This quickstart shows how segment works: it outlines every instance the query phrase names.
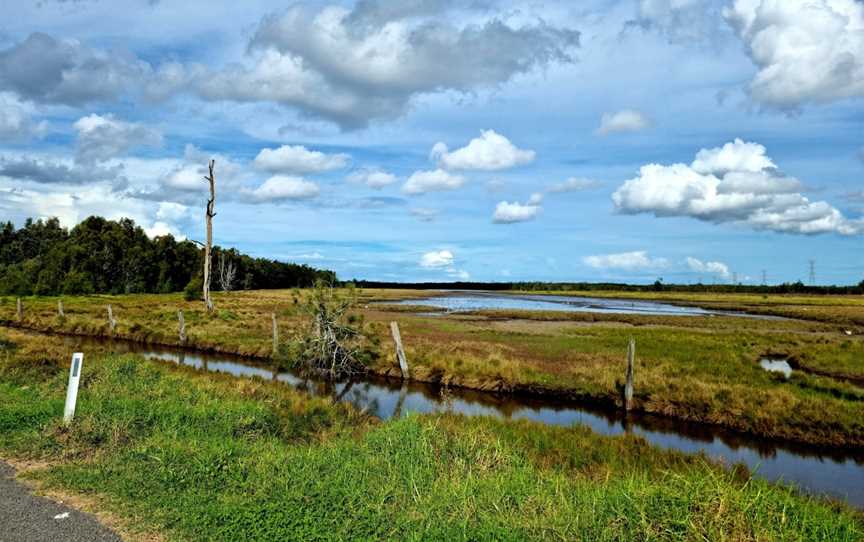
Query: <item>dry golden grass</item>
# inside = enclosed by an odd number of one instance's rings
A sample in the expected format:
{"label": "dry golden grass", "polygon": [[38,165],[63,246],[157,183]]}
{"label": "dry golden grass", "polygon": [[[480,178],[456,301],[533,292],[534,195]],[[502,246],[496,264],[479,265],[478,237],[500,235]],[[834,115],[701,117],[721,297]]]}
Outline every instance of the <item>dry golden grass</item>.
{"label": "dry golden grass", "polygon": [[[861,327],[848,324],[844,310],[861,310],[861,299],[842,297],[733,296],[664,294],[661,300],[732,306],[757,303],[761,308],[794,306],[800,313],[816,307],[840,321],[753,319],[734,317],[655,316],[508,311],[488,311],[470,315],[432,316],[370,304],[374,301],[417,298],[429,293],[397,290],[369,290],[361,292],[361,313],[381,346],[380,357],[370,369],[383,375],[399,373],[386,323],[398,320],[414,378],[486,390],[513,390],[591,400],[611,405],[619,405],[627,341],[632,335],[637,341],[636,404],[640,410],[715,424],[753,433],[815,443],[864,447],[864,389],[853,383],[805,372],[810,371],[859,381],[864,378],[864,340]],[[67,318],[60,320],[56,314],[57,298],[26,298],[24,326],[39,330],[109,336],[106,305],[111,303],[119,323],[116,333],[119,337],[164,344],[177,344],[177,309],[184,310],[190,346],[266,358],[272,352],[270,314],[276,311],[283,340],[306,322],[300,308],[305,291],[282,290],[216,294],[216,313],[206,316],[201,302],[185,302],[179,294],[81,297],[64,299]],[[787,382],[758,368],[759,357],[768,353],[790,357],[800,370]],[[0,320],[15,324],[15,300],[7,298],[0,303]]]}

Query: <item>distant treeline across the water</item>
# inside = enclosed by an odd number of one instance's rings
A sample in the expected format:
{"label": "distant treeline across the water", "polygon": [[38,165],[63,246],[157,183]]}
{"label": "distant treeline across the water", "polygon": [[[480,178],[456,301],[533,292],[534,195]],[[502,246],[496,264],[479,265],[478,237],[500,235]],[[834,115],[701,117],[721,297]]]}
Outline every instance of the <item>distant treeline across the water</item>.
{"label": "distant treeline across the water", "polygon": [[[180,291],[187,287],[200,289],[203,271],[203,249],[189,240],[177,241],[170,234],[150,239],[130,218],[115,221],[93,216],[88,218],[70,230],[62,227],[57,219],[39,220],[28,219],[19,230],[10,222],[0,223],[0,295],[45,295],[103,293],[164,293]],[[219,275],[220,256],[224,253],[225,266],[233,266],[235,278],[231,282],[232,289],[267,289],[311,286],[318,278],[331,283],[336,281],[336,273],[307,266],[248,256],[233,249],[224,250],[216,246],[214,250],[212,289],[221,290]]]}
{"label": "distant treeline across the water", "polygon": [[365,281],[353,281],[357,286],[367,288],[439,289],[503,291],[512,290],[535,291],[590,291],[601,291],[644,292],[657,291],[703,293],[741,293],[837,295],[864,294],[864,279],[856,285],[842,286],[809,286],[799,282],[770,285],[720,284],[668,284],[658,281],[652,284],[640,285],[617,283],[600,283],[578,282],[573,283],[549,282],[452,282],[404,283]]}

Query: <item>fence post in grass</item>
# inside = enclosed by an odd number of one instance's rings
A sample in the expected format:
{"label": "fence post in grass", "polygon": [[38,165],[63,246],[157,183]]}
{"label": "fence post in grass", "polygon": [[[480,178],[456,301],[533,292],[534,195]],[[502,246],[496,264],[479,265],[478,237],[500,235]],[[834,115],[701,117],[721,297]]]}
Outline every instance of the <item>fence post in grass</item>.
{"label": "fence post in grass", "polygon": [[72,361],[68,383],[63,419],[65,424],[69,424],[73,420],[76,405],[79,383],[83,362],[83,353],[74,353],[72,357]]}
{"label": "fence post in grass", "polygon": [[18,297],[17,300],[17,318],[18,322],[22,322],[23,320],[24,314],[23,303],[20,297]]}
{"label": "fence post in grass", "polygon": [[178,310],[178,331],[180,343],[185,346],[187,339],[184,315],[182,310]]}
{"label": "fence post in grass", "polygon": [[115,333],[117,323],[116,319],[114,319],[112,307],[109,303],[107,306],[108,318],[109,328],[112,335]]}
{"label": "fence post in grass", "polygon": [[402,344],[399,328],[397,322],[390,322],[391,331],[396,347],[396,351],[401,373],[403,379],[409,379],[409,370],[406,356]]}
{"label": "fence post in grass", "polygon": [[62,318],[65,317],[65,313],[62,299],[58,299],[58,316]]}
{"label": "fence post in grass", "polygon": [[278,337],[278,329],[276,312],[271,313],[272,325],[272,351],[274,358],[278,351],[279,340]]}
{"label": "fence post in grass", "polygon": [[626,379],[624,391],[624,403],[625,411],[629,412],[632,408],[633,393],[634,385],[634,378],[635,344],[635,339],[631,337],[629,340],[627,355],[627,362]]}

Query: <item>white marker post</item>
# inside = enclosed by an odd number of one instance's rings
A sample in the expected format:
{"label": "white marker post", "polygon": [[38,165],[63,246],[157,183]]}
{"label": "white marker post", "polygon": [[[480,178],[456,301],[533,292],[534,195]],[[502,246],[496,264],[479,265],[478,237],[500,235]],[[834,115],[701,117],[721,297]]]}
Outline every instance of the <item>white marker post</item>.
{"label": "white marker post", "polygon": [[72,359],[66,399],[64,411],[64,423],[68,424],[72,421],[74,414],[76,405],[79,383],[83,362],[83,353],[74,353]]}

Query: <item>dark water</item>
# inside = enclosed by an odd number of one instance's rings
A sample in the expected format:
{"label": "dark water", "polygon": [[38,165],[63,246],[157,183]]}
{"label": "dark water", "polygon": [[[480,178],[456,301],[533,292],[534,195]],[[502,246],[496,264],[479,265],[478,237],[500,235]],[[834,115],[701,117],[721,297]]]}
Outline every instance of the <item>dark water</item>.
{"label": "dark water", "polygon": [[864,454],[782,443],[738,434],[713,427],[649,415],[631,415],[625,419],[619,412],[554,400],[545,400],[455,389],[444,390],[439,386],[417,383],[404,383],[378,378],[370,378],[363,381],[333,383],[300,377],[288,372],[278,372],[258,366],[254,362],[229,355],[192,353],[178,349],[154,347],[123,341],[108,342],[94,339],[68,338],[69,346],[85,352],[89,349],[136,353],[168,362],[241,377],[256,377],[280,382],[311,394],[348,402],[383,419],[401,416],[409,412],[453,412],[471,416],[482,415],[510,419],[525,419],[547,424],[565,426],[582,424],[603,435],[635,434],[660,447],[691,453],[701,452],[726,464],[744,463],[758,476],[769,480],[792,483],[809,493],[831,495],[864,509]]}
{"label": "dark water", "polygon": [[727,315],[762,318],[768,317],[738,312],[711,311],[697,307],[682,306],[650,301],[598,298],[556,295],[522,294],[504,294],[488,292],[451,292],[421,299],[412,299],[393,302],[381,302],[386,304],[399,305],[426,306],[450,312],[466,312],[482,310],[519,310],[626,314],[672,316],[709,316]]}

